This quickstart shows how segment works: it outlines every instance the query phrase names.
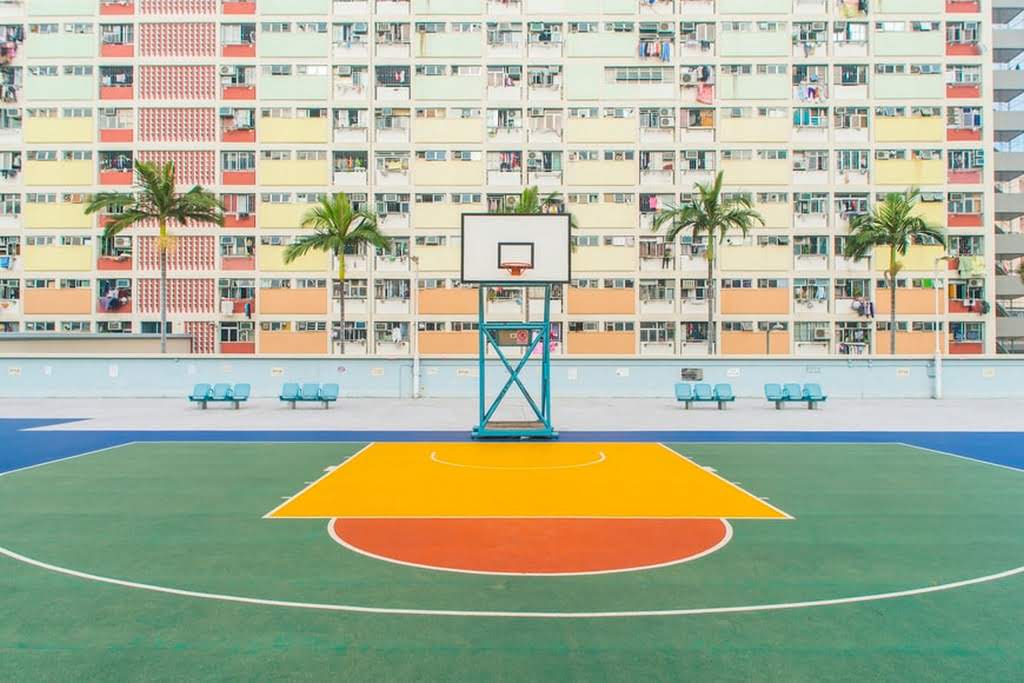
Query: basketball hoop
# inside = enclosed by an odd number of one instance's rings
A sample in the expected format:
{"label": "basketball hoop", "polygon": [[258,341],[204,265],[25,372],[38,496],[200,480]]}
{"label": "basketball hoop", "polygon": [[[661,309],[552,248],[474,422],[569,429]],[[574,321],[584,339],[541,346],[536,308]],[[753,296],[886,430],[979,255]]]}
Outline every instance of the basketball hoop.
{"label": "basketball hoop", "polygon": [[507,270],[511,277],[519,277],[523,275],[526,270],[530,269],[532,264],[525,262],[513,262],[504,262],[500,264],[503,269]]}

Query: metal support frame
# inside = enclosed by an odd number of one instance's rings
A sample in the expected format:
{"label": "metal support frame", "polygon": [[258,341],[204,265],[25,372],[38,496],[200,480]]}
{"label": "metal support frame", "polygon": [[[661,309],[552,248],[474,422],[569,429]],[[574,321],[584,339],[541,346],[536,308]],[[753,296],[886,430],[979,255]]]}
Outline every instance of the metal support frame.
{"label": "metal support frame", "polygon": [[[543,320],[538,322],[487,321],[486,312],[486,289],[491,286],[509,287],[510,282],[496,283],[481,283],[478,296],[479,404],[478,424],[472,430],[472,438],[558,438],[551,422],[550,357],[550,314],[551,284],[535,285],[544,289]],[[517,387],[534,413],[536,420],[527,422],[492,422],[493,417],[513,386]],[[486,394],[487,348],[494,348],[498,358],[509,376],[494,399],[489,401]],[[523,356],[519,359],[508,359],[495,334],[503,330],[526,330],[529,336],[523,347]],[[541,348],[541,375],[540,398],[536,401],[519,376],[531,359],[539,344]],[[524,289],[524,297],[528,297],[528,289]]]}

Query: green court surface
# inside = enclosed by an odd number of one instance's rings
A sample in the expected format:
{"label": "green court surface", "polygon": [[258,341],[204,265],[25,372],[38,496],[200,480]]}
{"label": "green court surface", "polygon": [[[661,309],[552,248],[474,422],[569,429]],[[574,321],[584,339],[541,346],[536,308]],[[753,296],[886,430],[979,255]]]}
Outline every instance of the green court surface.
{"label": "green court surface", "polygon": [[1024,473],[897,444],[668,444],[676,450],[793,516],[792,520],[732,519],[732,540],[715,552],[686,563],[645,570],[582,576],[516,576],[458,573],[403,566],[353,552],[330,538],[325,519],[264,519],[266,514],[365,445],[343,443],[139,443],[0,476],[0,661],[0,680],[502,680],[1019,680],[1024,669],[1024,573],[1011,573],[1024,565]]}

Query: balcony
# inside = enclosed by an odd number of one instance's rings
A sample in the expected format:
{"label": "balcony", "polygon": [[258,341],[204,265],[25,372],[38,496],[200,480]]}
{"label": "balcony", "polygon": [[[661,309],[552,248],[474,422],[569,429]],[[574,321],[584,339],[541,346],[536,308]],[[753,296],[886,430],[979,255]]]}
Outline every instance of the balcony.
{"label": "balcony", "polygon": [[475,289],[460,287],[449,288],[419,289],[418,294],[417,310],[419,314],[428,315],[472,315],[477,313],[478,301],[478,294]]}
{"label": "balcony", "polygon": [[636,313],[636,291],[632,288],[581,288],[571,287],[567,289],[566,304],[566,311],[570,314],[586,315],[599,314],[622,315],[630,315]]}
{"label": "balcony", "polygon": [[329,339],[327,331],[304,331],[260,329],[258,335],[258,344],[260,353],[267,355],[322,354],[328,354]]}
{"label": "balcony", "polygon": [[104,314],[131,314],[133,310],[132,290],[130,286],[130,280],[123,280],[129,286],[118,287],[115,280],[99,280],[100,295],[96,301],[96,312]]}
{"label": "balcony", "polygon": [[261,242],[257,248],[257,259],[262,272],[298,272],[321,273],[328,269],[328,255],[318,251],[312,251],[300,257],[289,263],[284,263],[283,254],[286,247],[282,245],[266,244]]}
{"label": "balcony", "polygon": [[1024,152],[997,152],[993,155],[995,156],[994,168],[996,181],[1001,182],[1007,182],[1015,179],[1024,174]]}
{"label": "balcony", "polygon": [[1016,273],[1011,275],[998,275],[995,277],[996,297],[1002,299],[1024,297],[1024,283]]}
{"label": "balcony", "polygon": [[133,0],[100,0],[99,9],[99,13],[103,16],[123,16],[132,15],[136,12]]}
{"label": "balcony", "polygon": [[65,201],[57,203],[44,203],[28,202],[24,204],[22,219],[25,229],[52,229],[55,225],[63,228],[86,229],[91,228],[93,224],[93,217],[85,213],[83,204]]}
{"label": "balcony", "polygon": [[256,100],[256,88],[255,84],[241,83],[223,83],[221,87],[221,98],[225,100],[235,101]]}
{"label": "balcony", "polygon": [[997,63],[1008,63],[1012,61],[1024,51],[1024,30],[1017,28],[994,28],[992,33],[993,37],[993,61]]}
{"label": "balcony", "polygon": [[568,354],[573,355],[633,355],[636,351],[636,335],[634,331],[593,331],[575,332],[569,331],[567,335],[566,344]]}
{"label": "balcony", "polygon": [[226,170],[221,173],[221,184],[233,186],[240,185],[256,185],[256,172],[253,170],[236,170],[232,171]]}
{"label": "balcony", "polygon": [[221,5],[221,12],[226,15],[252,15],[256,13],[256,2],[253,0],[222,0]]}
{"label": "balcony", "polygon": [[[1024,193],[997,193],[994,195],[995,205],[995,216],[997,221],[1006,221],[1014,219],[1024,215]],[[1015,238],[1021,237],[1021,234],[996,234],[996,244],[998,249],[1000,239],[1005,238],[1005,245],[1017,244]],[[1024,251],[1019,253],[1024,257]]]}

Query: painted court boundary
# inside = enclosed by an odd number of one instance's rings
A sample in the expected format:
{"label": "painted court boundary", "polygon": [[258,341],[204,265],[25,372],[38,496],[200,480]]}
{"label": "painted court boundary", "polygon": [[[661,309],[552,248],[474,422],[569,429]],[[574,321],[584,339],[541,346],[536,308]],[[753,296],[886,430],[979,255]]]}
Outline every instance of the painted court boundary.
{"label": "painted court boundary", "polygon": [[[923,595],[987,583],[1024,574],[1024,565],[1019,566],[996,573],[937,585],[867,595],[804,601],[733,606],[648,610],[583,612],[508,611],[377,607],[357,605],[290,601],[196,591],[131,581],[87,573],[37,560],[0,545],[0,555],[51,572],[94,582],[183,597],[264,606],[323,611],[408,616],[436,616],[531,619],[599,619],[686,616],[764,612],[852,604]],[[121,443],[112,446],[0,473],[0,477],[39,466],[94,454],[129,444]],[[984,464],[1000,464],[963,457]],[[933,449],[923,448],[921,450],[943,453]],[[1011,467],[1005,469],[1021,471]]]}

